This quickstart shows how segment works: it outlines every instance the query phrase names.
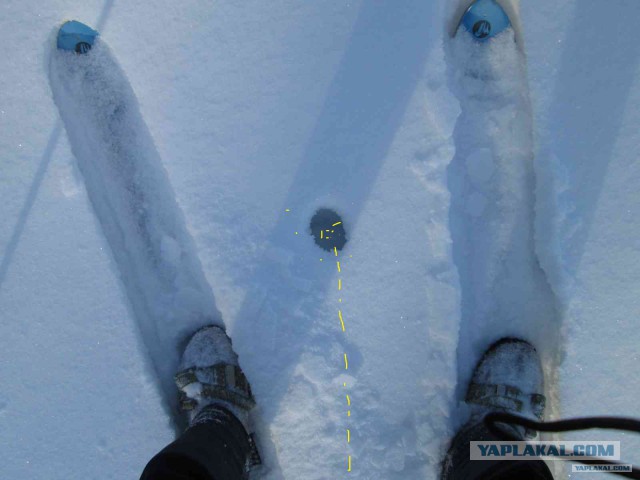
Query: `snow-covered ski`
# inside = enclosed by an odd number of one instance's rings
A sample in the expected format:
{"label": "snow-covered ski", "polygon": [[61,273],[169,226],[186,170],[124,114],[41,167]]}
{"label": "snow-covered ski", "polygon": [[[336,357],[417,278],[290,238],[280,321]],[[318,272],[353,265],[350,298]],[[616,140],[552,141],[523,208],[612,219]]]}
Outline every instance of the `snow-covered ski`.
{"label": "snow-covered ski", "polygon": [[527,339],[537,346],[546,362],[547,378],[552,379],[560,332],[555,299],[536,256],[534,229],[534,194],[535,188],[533,126],[524,52],[515,24],[505,12],[507,3],[494,0],[479,0],[468,6],[458,23],[458,28],[448,44],[447,52],[452,89],[459,100],[461,109],[454,131],[456,154],[449,168],[449,186],[452,200],[450,219],[454,258],[460,275],[462,302],[458,357],[458,385],[466,386],[474,364],[488,344],[502,337],[511,336]]}
{"label": "snow-covered ski", "polygon": [[52,53],[50,65],[50,84],[72,148],[84,178],[89,197],[115,260],[142,337],[171,413],[175,413],[176,393],[173,377],[178,364],[181,343],[198,328],[210,324],[223,325],[211,289],[205,278],[193,244],[152,138],[141,116],[135,95],[126,77],[107,46],[93,29],[79,22],[73,21],[63,24],[58,33],[57,50]]}

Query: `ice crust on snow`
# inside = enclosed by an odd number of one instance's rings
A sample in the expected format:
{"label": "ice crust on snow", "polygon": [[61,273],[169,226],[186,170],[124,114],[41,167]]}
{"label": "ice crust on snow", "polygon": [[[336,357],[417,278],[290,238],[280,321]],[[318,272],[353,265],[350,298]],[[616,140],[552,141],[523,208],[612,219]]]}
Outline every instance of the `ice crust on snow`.
{"label": "ice crust on snow", "polygon": [[491,151],[487,148],[479,148],[479,149],[472,151],[466,159],[466,167],[469,178],[474,184],[480,187],[485,183],[489,181],[494,173],[495,168]]}

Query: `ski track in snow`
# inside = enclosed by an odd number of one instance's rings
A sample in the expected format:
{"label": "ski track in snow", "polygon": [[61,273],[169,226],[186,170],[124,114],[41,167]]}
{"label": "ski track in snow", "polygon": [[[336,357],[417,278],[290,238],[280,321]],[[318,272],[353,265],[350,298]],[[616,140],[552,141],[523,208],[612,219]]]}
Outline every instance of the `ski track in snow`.
{"label": "ski track in snow", "polygon": [[[564,417],[600,415],[640,416],[637,403],[639,383],[635,380],[638,361],[638,254],[637,243],[639,198],[637,189],[638,167],[637,157],[640,93],[638,80],[639,52],[635,47],[640,39],[636,20],[640,14],[640,4],[628,0],[611,4],[596,2],[568,2],[564,4],[545,0],[534,5],[527,2],[522,3],[523,21],[528,27],[526,32],[532,92],[536,116],[538,152],[536,157],[537,191],[537,245],[541,261],[561,305],[566,342],[563,361],[559,371],[559,403]],[[621,440],[623,461],[631,461],[640,447],[639,435],[602,431],[584,431],[565,434],[568,440]],[[590,474],[595,479],[609,479],[610,474]],[[559,466],[559,477],[567,475],[567,466]]]}
{"label": "ski track in snow", "polygon": [[[341,62],[281,209],[278,219],[264,245],[244,301],[232,323],[231,333],[258,400],[260,441],[265,443],[271,478],[325,479],[346,473],[348,454],[353,457],[352,478],[434,478],[451,429],[447,412],[453,390],[453,344],[457,335],[455,277],[449,257],[448,234],[439,227],[446,219],[447,195],[439,186],[446,171],[448,139],[438,128],[435,97],[449,94],[442,82],[424,82],[436,77],[441,59],[431,51],[440,30],[424,30],[422,20],[438,13],[437,5],[404,6],[363,3]],[[316,247],[308,235],[308,221],[318,207],[334,208],[342,215],[349,240],[341,256],[345,289],[343,294],[347,333],[341,333],[335,309],[338,299],[334,258]],[[405,214],[417,205],[430,212],[433,224],[421,227]],[[422,286],[411,292],[393,285],[406,285],[410,278]],[[393,345],[396,341],[412,345],[399,356]],[[345,392],[352,399],[351,417],[346,417]],[[425,98],[433,109],[426,118],[420,98]],[[343,353],[349,356],[349,370],[343,369]],[[262,350],[255,350],[255,338],[263,342]],[[347,427],[352,434],[349,445],[345,437]],[[414,258],[415,251],[424,252],[419,261]],[[394,32],[370,36],[371,31]]]}
{"label": "ski track in snow", "polygon": [[[206,281],[193,245],[152,139],[140,114],[136,99],[126,77],[106,45],[99,38],[89,55],[82,55],[56,50],[51,56],[50,71],[51,85],[72,149],[84,178],[89,197],[110,246],[140,330],[142,341],[149,355],[171,416],[175,415],[177,396],[173,376],[177,370],[180,352],[189,336],[199,327],[209,324],[223,325],[211,289]],[[181,423],[175,416],[177,425]]]}

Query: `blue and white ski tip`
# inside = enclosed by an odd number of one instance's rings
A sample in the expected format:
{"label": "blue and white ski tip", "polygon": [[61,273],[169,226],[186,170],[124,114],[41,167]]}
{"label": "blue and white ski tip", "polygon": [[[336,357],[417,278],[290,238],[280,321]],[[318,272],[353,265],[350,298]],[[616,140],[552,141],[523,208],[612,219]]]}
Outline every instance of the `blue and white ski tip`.
{"label": "blue and white ski tip", "polygon": [[485,41],[497,35],[507,29],[511,24],[509,18],[501,6],[494,0],[476,0],[465,12],[460,22],[473,37],[480,41]]}
{"label": "blue and white ski tip", "polygon": [[92,47],[98,34],[98,32],[78,21],[67,21],[60,27],[57,38],[57,48],[68,51],[72,51],[81,54],[87,53]]}

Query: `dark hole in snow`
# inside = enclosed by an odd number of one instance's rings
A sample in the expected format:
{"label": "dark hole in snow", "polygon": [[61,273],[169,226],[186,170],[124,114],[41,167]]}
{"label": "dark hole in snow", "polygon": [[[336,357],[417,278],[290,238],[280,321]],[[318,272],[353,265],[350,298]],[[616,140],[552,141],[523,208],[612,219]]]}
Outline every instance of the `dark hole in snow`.
{"label": "dark hole in snow", "polygon": [[344,225],[340,216],[333,210],[325,208],[321,208],[313,216],[310,223],[310,231],[314,238],[316,244],[323,249],[327,251],[333,251],[334,247],[338,250],[342,250],[347,241]]}

